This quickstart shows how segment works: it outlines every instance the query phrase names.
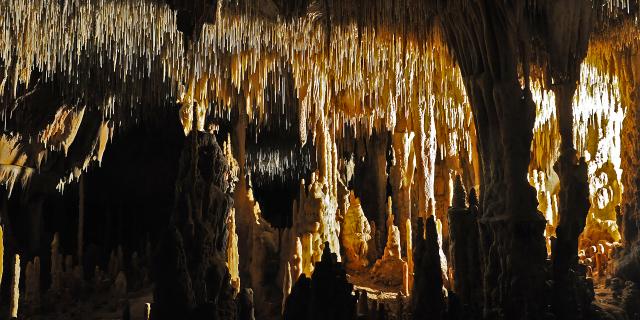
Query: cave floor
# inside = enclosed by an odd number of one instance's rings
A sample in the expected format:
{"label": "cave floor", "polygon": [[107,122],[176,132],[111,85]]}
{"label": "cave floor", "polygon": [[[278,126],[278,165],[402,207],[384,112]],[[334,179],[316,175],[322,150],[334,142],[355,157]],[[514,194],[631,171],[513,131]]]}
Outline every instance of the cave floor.
{"label": "cave floor", "polygon": [[[24,319],[40,320],[48,319],[54,320],[70,320],[74,319],[83,320],[118,320],[123,319],[125,303],[115,303],[109,294],[105,293],[94,293],[75,301],[69,301],[66,303],[58,305],[53,308],[44,308],[37,315],[32,312],[26,311],[24,315]],[[129,303],[130,309],[130,320],[145,320],[145,304],[153,300],[152,286],[147,286],[137,291],[128,293],[126,299]]]}

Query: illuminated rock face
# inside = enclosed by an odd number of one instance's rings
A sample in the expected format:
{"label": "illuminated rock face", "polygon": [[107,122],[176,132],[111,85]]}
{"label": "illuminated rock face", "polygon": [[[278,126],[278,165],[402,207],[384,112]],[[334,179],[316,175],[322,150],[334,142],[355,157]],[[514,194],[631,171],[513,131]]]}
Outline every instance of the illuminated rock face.
{"label": "illuminated rock face", "polygon": [[349,209],[347,210],[341,230],[341,239],[342,247],[345,251],[346,255],[346,263],[345,267],[349,270],[357,271],[362,269],[368,265],[367,254],[368,246],[368,242],[371,238],[371,229],[360,204],[360,200],[351,192],[349,198]]}

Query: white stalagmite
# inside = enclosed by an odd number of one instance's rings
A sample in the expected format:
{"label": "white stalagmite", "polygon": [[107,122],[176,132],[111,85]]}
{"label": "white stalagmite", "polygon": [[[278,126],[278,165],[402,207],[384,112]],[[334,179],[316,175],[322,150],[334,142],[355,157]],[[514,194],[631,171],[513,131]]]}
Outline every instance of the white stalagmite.
{"label": "white stalagmite", "polygon": [[14,259],[14,271],[12,280],[11,285],[11,293],[10,310],[10,314],[11,318],[18,318],[19,296],[19,286],[21,269],[20,266],[20,256],[17,254],[15,254]]}

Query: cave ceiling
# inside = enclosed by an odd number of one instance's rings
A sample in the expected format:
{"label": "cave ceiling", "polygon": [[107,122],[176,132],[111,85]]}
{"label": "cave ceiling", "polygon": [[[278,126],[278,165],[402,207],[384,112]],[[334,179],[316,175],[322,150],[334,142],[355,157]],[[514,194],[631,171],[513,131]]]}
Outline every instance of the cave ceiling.
{"label": "cave ceiling", "polygon": [[[272,119],[285,123],[291,150],[315,141],[318,122],[329,126],[336,137],[371,135],[375,131],[412,129],[424,125],[428,136],[435,136],[435,153],[445,156],[465,149],[470,159],[473,155],[471,132],[475,131],[471,110],[463,82],[468,73],[481,72],[464,66],[473,62],[481,47],[468,47],[458,51],[445,43],[456,42],[443,26],[443,19],[490,1],[338,1],[282,0],[228,1],[144,0],[106,1],[2,0],[0,8],[0,86],[2,130],[0,153],[0,181],[11,190],[16,181],[26,185],[36,171],[47,186],[61,189],[100,161],[110,142],[128,127],[160,118],[165,112],[179,112],[185,135],[194,128],[205,131],[214,119],[231,120],[234,107],[242,108],[251,122],[256,141],[260,131],[274,133],[281,129]],[[620,93],[614,83],[625,74],[615,59],[636,46],[638,2],[633,1],[491,1],[497,9],[521,5],[523,14],[506,23],[525,27],[510,40],[525,44],[517,72],[523,85],[530,85],[537,92],[532,167],[547,167],[557,155],[555,113],[551,99],[553,83],[569,66],[559,58],[588,52],[580,73],[580,89],[595,97],[620,100]],[[581,25],[580,17],[565,20],[559,13],[584,3],[592,8],[589,25]],[[547,38],[550,25],[567,29],[582,28],[579,39]],[[586,126],[598,112],[610,114],[610,110],[583,110],[574,116]],[[586,141],[586,134],[578,133],[577,142]]]}

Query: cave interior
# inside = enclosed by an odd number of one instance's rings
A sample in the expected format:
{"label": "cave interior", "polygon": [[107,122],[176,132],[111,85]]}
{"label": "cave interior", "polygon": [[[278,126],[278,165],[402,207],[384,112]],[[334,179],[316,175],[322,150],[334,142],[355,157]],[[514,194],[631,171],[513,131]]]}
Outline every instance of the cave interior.
{"label": "cave interior", "polygon": [[134,319],[147,320],[254,319],[577,320],[640,320],[640,0],[0,0],[0,319]]}

